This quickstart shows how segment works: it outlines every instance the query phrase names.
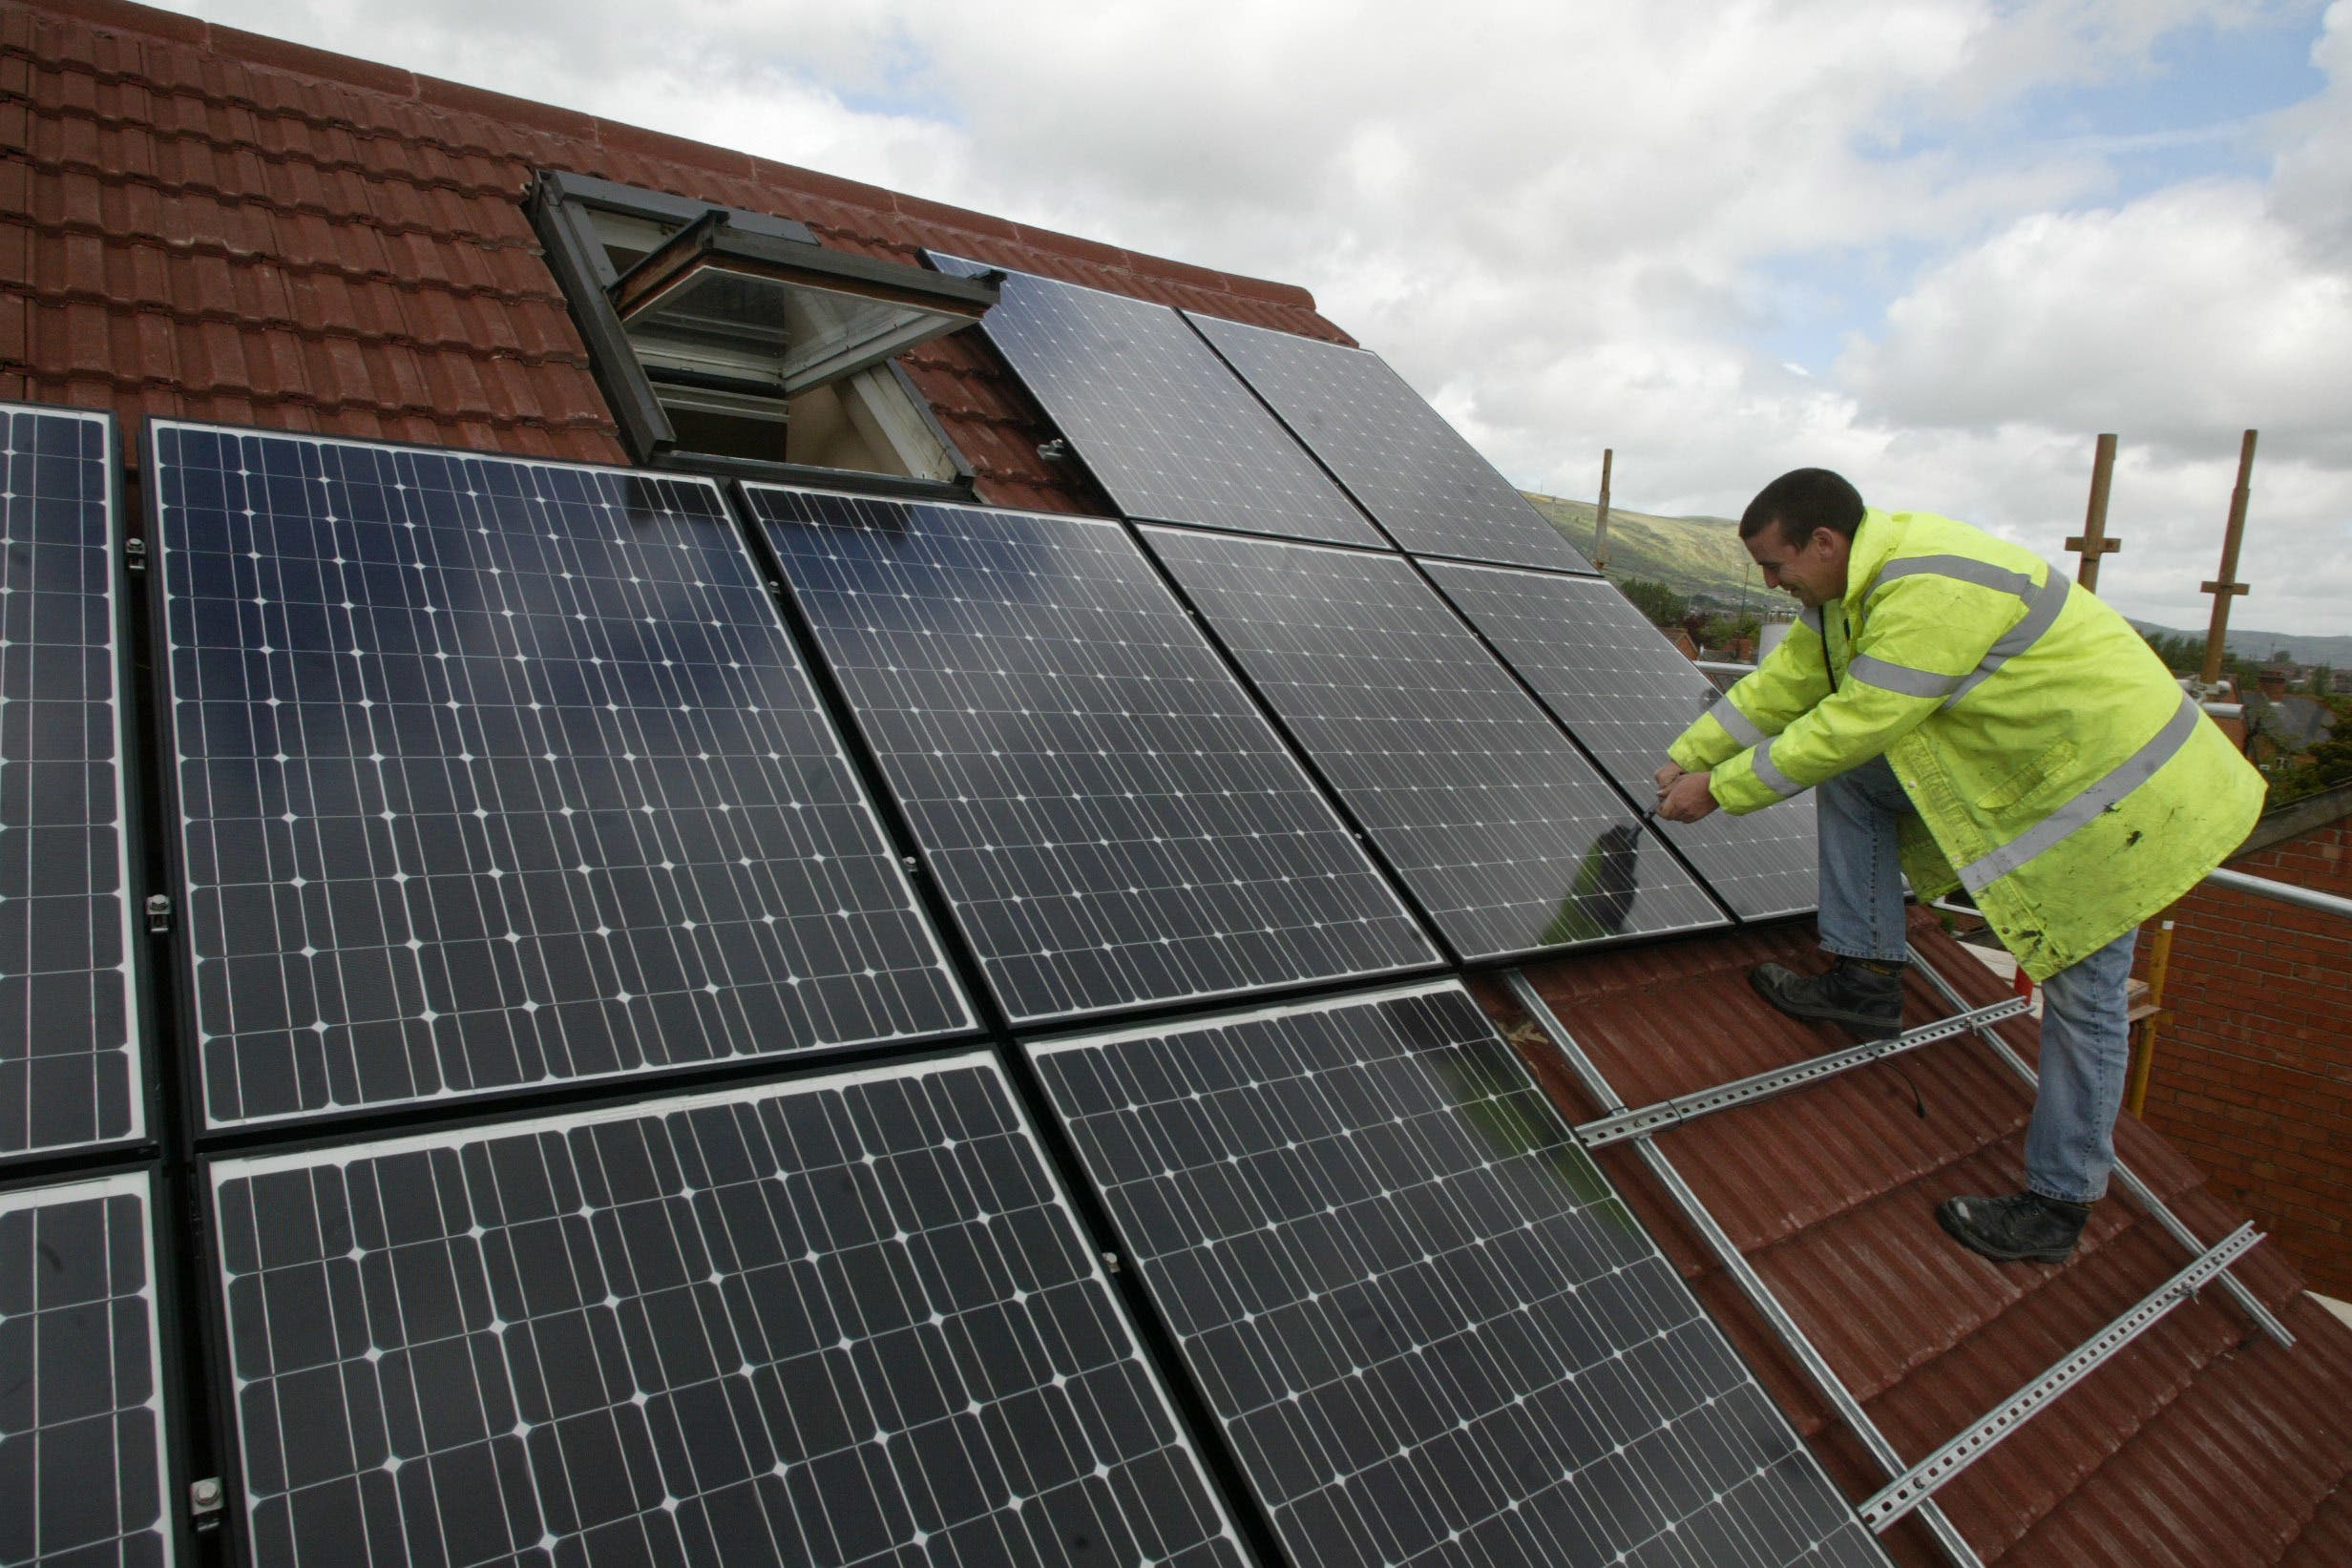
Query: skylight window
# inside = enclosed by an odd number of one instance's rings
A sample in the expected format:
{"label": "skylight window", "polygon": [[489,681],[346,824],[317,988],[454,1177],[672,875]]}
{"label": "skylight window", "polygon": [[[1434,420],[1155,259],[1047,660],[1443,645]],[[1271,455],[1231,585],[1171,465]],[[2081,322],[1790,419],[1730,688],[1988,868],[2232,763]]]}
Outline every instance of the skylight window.
{"label": "skylight window", "polygon": [[825,248],[805,226],[788,220],[678,199],[571,174],[542,174],[530,193],[531,213],[625,438],[639,462],[826,481],[902,481],[868,487],[903,491],[968,490],[970,470],[894,362],[897,355],[977,321],[998,297],[995,279],[959,277]]}

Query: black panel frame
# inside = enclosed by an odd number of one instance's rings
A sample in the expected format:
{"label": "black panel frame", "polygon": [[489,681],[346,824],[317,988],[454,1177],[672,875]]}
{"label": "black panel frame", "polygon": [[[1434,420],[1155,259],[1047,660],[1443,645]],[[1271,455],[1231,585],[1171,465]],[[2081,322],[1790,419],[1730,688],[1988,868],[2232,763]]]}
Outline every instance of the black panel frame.
{"label": "black panel frame", "polygon": [[139,582],[144,543],[129,533],[120,429],[113,411],[47,404],[0,402],[0,418],[17,412],[94,421],[102,432],[102,468],[107,489],[104,517],[113,695],[116,786],[124,960],[126,1046],[131,1065],[127,1087],[135,1126],[123,1136],[80,1142],[32,1145],[17,1151],[0,1151],[0,1177],[64,1170],[158,1146],[169,1113],[161,1097],[168,1053],[158,1038],[157,975],[153,966],[145,903],[148,887],[147,711],[150,682],[134,675],[142,651]]}
{"label": "black panel frame", "polygon": [[214,1469],[228,1503],[220,1515],[223,1561],[252,1563],[244,1441],[239,1411],[219,1207],[220,1165],[245,1160],[292,1161],[342,1148],[383,1143],[461,1143],[550,1126],[615,1121],[736,1095],[787,1094],[815,1082],[917,1076],[925,1070],[975,1061],[993,1071],[1038,1155],[1038,1162],[1082,1240],[1094,1249],[1093,1267],[1182,1443],[1190,1448],[1209,1499],[1225,1514],[1236,1554],[1252,1565],[1274,1565],[1271,1527],[1254,1492],[1243,1484],[1224,1429],[1210,1416],[1166,1335],[1156,1307],[1103,1243],[1111,1233],[1097,1194],[1067,1146],[1065,1130],[1045,1105],[1029,1059],[998,1030],[989,1040],[941,1043],[819,1060],[790,1059],[723,1089],[673,1077],[596,1094],[565,1096],[559,1107],[470,1107],[461,1116],[382,1127],[301,1128],[284,1137],[199,1151],[194,1158],[187,1212],[196,1217],[197,1255],[188,1261],[197,1302],[193,1331],[203,1341],[204,1402],[215,1417]]}
{"label": "black panel frame", "polygon": [[166,1566],[201,1563],[203,1527],[192,1519],[189,1505],[196,1431],[204,1422],[209,1402],[195,1393],[189,1359],[205,1308],[200,1294],[192,1314],[182,1296],[189,1209],[173,1200],[176,1182],[153,1157],[130,1161],[113,1160],[83,1169],[29,1177],[12,1170],[0,1182],[0,1198],[81,1186],[109,1187],[137,1183],[145,1211],[157,1383],[160,1505],[159,1527],[165,1543]]}
{"label": "black panel frame", "polygon": [[[1168,1018],[1022,1033],[1012,1052],[1036,1078],[1037,1111],[1062,1139],[1061,1154],[1101,1209],[1101,1222],[1111,1245],[1128,1245],[1049,1086],[1040,1060],[1057,1053],[1146,1037],[1245,1025],[1255,1019],[1369,1006],[1427,996],[1456,997],[1494,1034],[1496,1054],[1506,1059],[1540,1112],[1556,1121],[1563,1145],[1575,1150],[1567,1120],[1529,1064],[1487,1016],[1460,972],[1417,982],[1403,981],[1298,1001],[1266,998],[1257,1005]],[[1799,1433],[1781,1401],[1765,1388],[1759,1369],[1732,1340],[1726,1325],[1673,1266],[1650,1227],[1636,1216],[1608,1172],[1578,1152],[1605,1202],[1614,1204],[1663,1269],[1690,1298],[1696,1325],[1714,1339],[1754,1390],[1769,1422],[1783,1434],[1788,1452],[1819,1477],[1829,1497],[1844,1507],[1852,1506],[1812,1444]],[[1128,1269],[1134,1297],[1152,1315],[1166,1337],[1158,1351],[1168,1358],[1169,1375],[1186,1377],[1196,1388],[1208,1422],[1231,1450],[1245,1495],[1266,1512],[1267,1527],[1280,1537],[1270,1507],[1249,1472],[1233,1432],[1212,1399],[1206,1369],[1196,1364],[1158,1291]],[[1860,1539],[1883,1554],[1883,1547],[1857,1517],[1850,1520]],[[1285,1549],[1281,1560],[1294,1560]]]}
{"label": "black panel frame", "polygon": [[168,944],[168,954],[153,961],[159,975],[169,973],[169,1005],[155,1009],[175,1058],[165,1099],[178,1101],[175,1134],[196,1151],[227,1154],[259,1145],[304,1148],[315,1134],[322,1144],[391,1136],[404,1125],[464,1126],[475,1119],[526,1115],[567,1104],[584,1108],[653,1092],[685,1094],[730,1080],[755,1082],[811,1063],[853,1063],[876,1055],[943,1047],[994,1035],[989,998],[972,985],[959,930],[942,920],[910,857],[889,797],[877,795],[864,766],[862,739],[845,726],[826,686],[830,676],[780,605],[785,591],[751,537],[736,490],[726,480],[661,467],[632,468],[222,424],[158,415],[144,421],[141,449],[153,457],[158,427],[518,464],[708,487],[753,577],[764,583],[786,647],[809,689],[812,718],[829,733],[886,859],[894,864],[908,893],[907,908],[932,947],[937,969],[966,1015],[961,1027],[896,1040],[864,1041],[535,1083],[454,1096],[343,1107],[214,1125],[208,1121],[195,989],[189,973],[187,916],[177,894],[188,886],[179,784],[175,768],[168,663],[168,596],[162,560],[161,487],[151,475],[142,489],[145,589],[140,597],[149,635],[150,679],[140,683],[152,707],[144,729],[155,762],[144,780],[154,791],[149,805],[161,829],[157,852],[175,903],[167,926],[147,940]]}

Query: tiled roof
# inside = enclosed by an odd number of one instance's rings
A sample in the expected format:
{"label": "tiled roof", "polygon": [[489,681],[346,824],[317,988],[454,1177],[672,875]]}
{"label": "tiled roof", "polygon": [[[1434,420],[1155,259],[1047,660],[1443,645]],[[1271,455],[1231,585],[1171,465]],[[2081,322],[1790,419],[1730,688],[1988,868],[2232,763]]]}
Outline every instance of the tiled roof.
{"label": "tiled roof", "polygon": [[[1345,341],[1301,290],[1128,252],[755,157],[111,0],[0,6],[0,396],[116,409],[131,433],[149,413],[602,462],[626,460],[616,428],[518,198],[536,169],[567,170],[712,202],[801,219],[830,246],[911,262],[925,245],[1279,328]],[[1084,477],[1036,453],[1052,429],[984,341],[970,331],[928,345],[909,365],[917,385],[976,471],[981,496],[1001,505],[1106,511]]]}
{"label": "tiled roof", "polygon": [[[2098,1205],[2078,1253],[2061,1267],[1986,1264],[1946,1242],[1931,1214],[1938,1201],[1963,1193],[2017,1190],[2029,1096],[1981,1042],[1955,1039],[1665,1133],[1658,1143],[1906,1460],[1915,1463],[2137,1302],[2190,1260],[2119,1192]],[[2052,1565],[2352,1561],[2352,1333],[2309,1301],[2286,1255],[2265,1244],[2236,1269],[2300,1339],[2291,1351],[2273,1345],[2216,1288],[2180,1308],[2059,1399],[1937,1495],[1954,1524],[1984,1559]],[[1563,1023],[1628,1104],[1650,1104],[1844,1046],[1845,1036],[1782,1017],[1752,993],[1744,975],[1755,962],[1815,963],[1811,932],[1801,924],[1560,960],[1528,972]],[[1601,1162],[1853,1497],[1867,1497],[1888,1478],[1829,1411],[1628,1146],[1604,1149]],[[2117,1129],[2120,1155],[2209,1244],[2241,1223],[2161,1139],[2127,1116]],[[1999,1000],[2006,988],[1924,914],[1914,914],[1914,941],[1976,1006]],[[1557,1058],[1521,1035],[1522,1049],[1566,1112],[1579,1120],[1600,1115]],[[1942,1561],[1922,1525],[1906,1519],[1885,1538],[1900,1562]],[[1919,977],[1909,980],[1908,1021],[1925,1022],[1949,1011]],[[2028,1017],[2000,1029],[2030,1062],[2039,1027]],[[1523,1020],[1498,986],[1482,984],[1490,1012],[1508,1027]]]}
{"label": "tiled roof", "polygon": [[[803,220],[830,246],[905,261],[929,246],[1343,343],[1304,291],[1166,261],[729,152],[109,0],[0,3],[0,396],[116,409],[132,435],[148,413],[596,461],[624,460],[617,431],[518,199],[535,169],[560,169]],[[2185,1260],[2120,1198],[2103,1204],[2079,1256],[2062,1268],[1995,1267],[1957,1252],[1928,1213],[1943,1195],[2016,1185],[2026,1098],[1979,1045],[1961,1040],[1665,1135],[1664,1146],[1903,1453],[1916,1459],[2172,1273]],[[2240,1269],[2301,1338],[2282,1353],[2216,1293],[2175,1313],[1947,1489],[1942,1505],[1984,1557],[2026,1563],[2352,1562],[2352,1335],[2306,1303],[2277,1246],[2263,1246]],[[1575,957],[1542,968],[1538,982],[1625,1098],[1638,1102],[1707,1086],[1841,1044],[1781,1018],[1752,996],[1742,976],[1754,961],[1809,957],[1810,932],[1791,924]],[[997,503],[1060,510],[1108,510],[1082,476],[1036,453],[1052,428],[982,338],[964,332],[912,355],[911,373]],[[1854,1497],[1880,1481],[1625,1149],[1603,1160]],[[2208,1240],[2236,1223],[2185,1161],[2127,1119],[2125,1154]],[[1981,1000],[2001,988],[1956,946],[1924,928],[1920,940]],[[1571,1115],[1591,1115],[1556,1062],[1532,1055]],[[1917,1523],[1888,1537],[1902,1561],[1937,1560]],[[1914,1018],[1942,1011],[1915,985]],[[2030,1056],[2032,1024],[2006,1028]]]}

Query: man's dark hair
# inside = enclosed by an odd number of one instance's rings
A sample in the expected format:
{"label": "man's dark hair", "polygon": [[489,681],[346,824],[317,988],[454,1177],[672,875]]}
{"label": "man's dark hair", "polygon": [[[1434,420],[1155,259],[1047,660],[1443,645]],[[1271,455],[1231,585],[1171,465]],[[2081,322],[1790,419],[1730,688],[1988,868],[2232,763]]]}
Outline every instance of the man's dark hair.
{"label": "man's dark hair", "polygon": [[1858,528],[1866,509],[1858,491],[1836,471],[1811,467],[1791,471],[1769,483],[1751,502],[1741,517],[1738,530],[1741,539],[1751,539],[1776,523],[1784,542],[1793,547],[1802,547],[1816,528],[1826,528],[1851,540]]}

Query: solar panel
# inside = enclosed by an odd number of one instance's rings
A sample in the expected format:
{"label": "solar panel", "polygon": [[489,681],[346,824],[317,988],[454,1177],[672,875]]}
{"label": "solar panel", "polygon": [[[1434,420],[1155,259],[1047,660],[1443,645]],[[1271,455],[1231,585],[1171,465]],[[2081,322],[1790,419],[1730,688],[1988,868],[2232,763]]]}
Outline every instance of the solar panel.
{"label": "solar panel", "polygon": [[122,721],[117,657],[114,423],[103,414],[0,403],[0,1158],[128,1140],[145,1135],[144,1072],[135,1037]]}
{"label": "solar panel", "polygon": [[250,1558],[255,1564],[469,1563],[767,1565],[1049,1563],[1240,1564],[1238,1542],[994,1057],[977,1052],[726,1093],[659,1100],[600,1113],[212,1165]]}
{"label": "solar panel", "polygon": [[1376,353],[1186,311],[1189,320],[1401,547],[1413,553],[1585,572],[1590,565],[1531,503]]}
{"label": "solar panel", "polygon": [[165,1510],[169,1473],[149,1176],[134,1173],[0,1192],[0,1561],[17,1568],[158,1568],[173,1561],[175,1544]]}
{"label": "solar panel", "polygon": [[[1125,514],[1264,533],[1378,546],[1386,543],[1337,487],[1170,306],[1013,271],[982,323],[987,335]],[[934,252],[930,257],[940,269],[967,276],[997,269]]]}
{"label": "solar panel", "polygon": [[713,482],[160,423],[154,427],[164,628],[195,1032],[213,1126],[957,1031],[973,1019]]}
{"label": "solar panel", "polygon": [[1028,1047],[1049,1097],[1108,1208],[1128,1267],[1158,1307],[1300,1568],[1366,1564],[1477,1565],[1886,1563],[1866,1531],[1458,982]]}
{"label": "solar panel", "polygon": [[1023,1021],[1433,964],[1438,954],[1123,528],[1086,519],[902,503],[746,486],[747,504],[774,542],[796,597],[1008,1014]]}
{"label": "solar panel", "polygon": [[1145,539],[1461,956],[1466,959],[1721,923],[1722,916],[1689,874],[1639,828],[1636,814],[1402,557],[1150,528]]}
{"label": "solar panel", "polygon": [[[1507,570],[1433,563],[1428,570],[1440,588],[1624,788],[1644,800],[1672,741],[1717,700],[1712,684],[1609,582]],[[1717,894],[1745,919],[1808,910],[1816,902],[1817,847],[1810,801],[1740,817],[1718,812],[1695,824],[1660,825]]]}

